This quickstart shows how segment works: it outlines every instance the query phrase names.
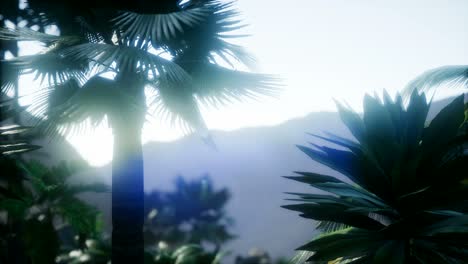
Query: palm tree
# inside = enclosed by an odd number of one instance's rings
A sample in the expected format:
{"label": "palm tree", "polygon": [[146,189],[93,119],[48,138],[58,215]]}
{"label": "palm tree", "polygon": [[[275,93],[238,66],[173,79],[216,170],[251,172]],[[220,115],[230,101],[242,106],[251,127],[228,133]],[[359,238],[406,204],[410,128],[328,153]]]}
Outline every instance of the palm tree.
{"label": "palm tree", "polygon": [[[243,48],[226,40],[231,37],[238,37],[231,32],[241,27],[232,3],[209,0],[180,1],[176,0],[111,2],[107,1],[69,1],[65,4],[60,1],[40,1],[30,0],[29,7],[43,22],[57,25],[60,30],[60,37],[25,29],[11,30],[2,30],[1,37],[5,39],[42,41],[48,47],[43,53],[32,56],[25,56],[2,62],[5,70],[19,74],[34,72],[38,78],[46,82],[44,93],[37,96],[36,104],[30,110],[45,117],[37,127],[49,133],[70,132],[74,124],[90,119],[94,125],[107,120],[113,131],[114,141],[112,179],[113,263],[143,263],[143,159],[140,137],[147,113],[165,118],[169,117],[171,121],[207,136],[206,127],[198,106],[200,102],[217,105],[265,94],[269,95],[274,91],[276,80],[272,76],[235,70],[234,63],[249,65],[253,59]],[[149,87],[155,94],[148,108],[145,87]],[[2,90],[6,91],[12,87],[12,79],[3,79]],[[109,71],[115,74],[115,79],[103,78],[101,74]],[[221,61],[232,67],[223,67],[219,65]]]}
{"label": "palm tree", "polygon": [[[466,172],[468,168],[467,134],[460,130],[464,119],[463,106],[463,96],[458,97],[438,114],[426,128],[425,124],[429,107],[424,95],[414,92],[407,107],[403,107],[401,96],[394,101],[385,93],[383,104],[378,98],[366,96],[364,102],[364,114],[362,119],[357,113],[338,105],[341,118],[356,140],[350,140],[331,134],[326,137],[317,136],[326,141],[338,145],[340,149],[316,145],[312,147],[298,146],[302,151],[314,160],[340,173],[341,178],[310,172],[297,172],[298,176],[287,177],[326,192],[318,194],[294,193],[297,198],[291,200],[301,202],[283,207],[300,212],[302,217],[321,221],[318,227],[326,232],[298,249],[310,252],[308,261],[348,263],[463,263],[468,257],[468,206],[468,189]],[[295,260],[300,262],[306,254],[301,253]]]}

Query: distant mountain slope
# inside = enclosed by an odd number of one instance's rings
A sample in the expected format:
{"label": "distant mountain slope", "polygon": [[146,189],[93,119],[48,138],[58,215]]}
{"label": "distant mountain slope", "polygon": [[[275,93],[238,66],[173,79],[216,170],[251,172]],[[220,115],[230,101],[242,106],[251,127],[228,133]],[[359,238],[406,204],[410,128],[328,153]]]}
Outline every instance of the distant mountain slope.
{"label": "distant mountain slope", "polygon": [[344,128],[340,123],[335,113],[315,113],[304,118],[293,120],[276,127],[249,128],[232,132],[214,132],[214,137],[219,151],[215,151],[206,146],[196,137],[188,137],[176,142],[164,144],[148,144],[145,148],[146,189],[151,189],[160,186],[166,188],[170,186],[172,176],[179,174],[189,177],[196,177],[204,173],[210,174],[214,179],[217,186],[228,186],[233,195],[227,209],[235,220],[235,233],[239,234],[239,239],[233,242],[231,246],[238,252],[246,252],[253,247],[259,247],[264,248],[276,255],[286,255],[314,234],[314,228],[310,221],[302,220],[294,213],[281,208],[285,203],[283,193],[287,191],[299,191],[304,190],[304,186],[281,177],[287,175],[291,175],[294,170],[324,170],[297,149],[295,144],[303,144],[314,139],[304,132],[321,133],[320,128],[326,128],[339,134],[345,134]]}
{"label": "distant mountain slope", "polygon": [[[294,146],[311,143],[324,144],[324,142],[306,133],[321,134],[324,130],[346,137],[351,136],[339,119],[338,114],[333,112],[319,112],[286,122],[277,126],[269,127],[248,128],[230,132],[214,131],[213,135],[217,146],[218,152],[207,146],[197,136],[189,136],[173,142],[165,143],[149,143],[144,146],[145,170],[145,187],[147,191],[155,188],[170,189],[175,176],[180,174],[188,178],[195,178],[206,173],[211,175],[216,186],[229,188],[233,195],[227,209],[235,221],[234,231],[240,237],[228,246],[235,252],[244,254],[252,247],[262,248],[270,252],[275,257],[292,255],[295,248],[311,239],[315,232],[313,222],[301,218],[295,213],[279,207],[289,202],[283,200],[288,197],[284,192],[304,191],[311,192],[315,191],[306,186],[281,177],[296,171],[330,172],[328,168],[314,162]],[[106,215],[110,214],[109,197],[101,196],[92,200],[107,211]],[[99,177],[110,183],[110,165],[95,170]],[[434,103],[430,116],[438,112],[449,100]],[[93,176],[86,179],[91,181],[97,179]]]}

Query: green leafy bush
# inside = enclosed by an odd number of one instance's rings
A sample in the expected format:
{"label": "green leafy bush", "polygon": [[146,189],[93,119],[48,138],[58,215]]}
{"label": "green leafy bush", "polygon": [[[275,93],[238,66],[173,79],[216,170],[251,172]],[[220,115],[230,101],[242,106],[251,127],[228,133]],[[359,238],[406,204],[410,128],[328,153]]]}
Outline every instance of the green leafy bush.
{"label": "green leafy bush", "polygon": [[156,245],[158,242],[163,241],[173,248],[185,244],[207,244],[217,249],[223,244],[235,237],[229,233],[228,228],[232,224],[232,220],[226,215],[224,208],[230,197],[229,191],[225,188],[219,190],[215,190],[211,179],[208,175],[195,180],[187,181],[179,176],[175,182],[175,190],[170,192],[164,192],[155,190],[145,195],[145,243]]}
{"label": "green leafy bush", "polygon": [[109,188],[102,184],[73,185],[67,184],[67,178],[76,172],[72,165],[62,162],[57,166],[49,168],[36,161],[25,161],[19,159],[15,161],[23,178],[20,185],[8,184],[7,189],[10,196],[4,196],[0,201],[0,211],[7,212],[9,225],[15,224],[22,227],[18,230],[9,230],[8,236],[19,236],[24,244],[25,255],[29,256],[34,263],[52,263],[59,252],[61,243],[59,236],[59,231],[61,227],[69,225],[76,233],[94,233],[98,211],[78,198],[77,195],[84,192],[105,192]]}
{"label": "green leafy bush", "polygon": [[457,98],[438,113],[428,126],[425,125],[430,104],[426,102],[425,95],[419,95],[415,92],[405,108],[399,95],[394,102],[386,93],[382,102],[377,98],[366,96],[364,100],[364,113],[362,117],[355,112],[338,105],[341,118],[356,140],[350,140],[331,134],[317,137],[337,145],[340,149],[315,145],[311,147],[299,146],[302,151],[314,160],[340,173],[343,177],[336,177],[310,172],[296,172],[297,176],[287,178],[308,184],[327,193],[293,193],[297,198],[291,200],[301,202],[283,207],[300,212],[302,217],[321,221],[319,227],[327,232],[298,249],[313,252],[307,260],[318,263],[333,261],[348,263],[462,263],[468,259],[468,200],[468,169],[467,134],[462,130],[464,119],[463,96]]}
{"label": "green leafy bush", "polygon": [[[220,263],[223,256],[220,249],[223,243],[234,237],[227,229],[231,221],[224,212],[224,206],[231,196],[226,188],[215,190],[211,179],[206,176],[188,182],[180,176],[175,181],[175,190],[166,192],[155,190],[145,195],[145,253],[146,263],[164,264],[162,263]],[[110,237],[99,231],[94,233],[78,235],[72,245],[58,257],[59,263],[74,263],[103,264],[108,263],[111,259],[111,244]],[[206,245],[210,245],[213,249],[207,251]]]}

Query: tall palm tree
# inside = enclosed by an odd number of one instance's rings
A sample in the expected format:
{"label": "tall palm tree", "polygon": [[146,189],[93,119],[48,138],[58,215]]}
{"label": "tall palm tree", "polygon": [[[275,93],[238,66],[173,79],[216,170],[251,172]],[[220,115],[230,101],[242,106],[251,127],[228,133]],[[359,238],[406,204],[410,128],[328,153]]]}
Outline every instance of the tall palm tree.
{"label": "tall palm tree", "polygon": [[[42,1],[30,0],[29,7],[43,22],[57,25],[60,30],[60,37],[25,29],[11,30],[2,30],[0,36],[5,39],[42,41],[48,48],[42,53],[32,56],[25,56],[2,62],[6,71],[22,74],[32,72],[46,84],[42,94],[38,95],[31,111],[45,117],[37,127],[49,133],[68,132],[77,127],[71,125],[90,119],[94,125],[107,120],[114,133],[112,179],[112,223],[113,263],[143,263],[143,161],[141,141],[141,134],[147,113],[164,117],[191,130],[201,131],[205,135],[207,130],[199,109],[199,102],[217,105],[274,92],[276,80],[272,76],[235,70],[234,63],[249,65],[253,59],[240,46],[227,42],[228,38],[238,36],[232,33],[241,26],[232,2],[209,0],[176,1],[178,0],[113,2],[107,1]],[[145,87],[149,87],[155,94],[148,108]],[[3,79],[2,92],[11,88],[12,79]],[[115,74],[115,79],[103,78],[101,74],[109,71]],[[225,67],[218,65],[222,61],[231,66]]]}
{"label": "tall palm tree", "polygon": [[341,178],[312,172],[297,172],[298,176],[286,177],[310,185],[324,193],[294,193],[297,204],[283,206],[288,209],[300,212],[302,217],[321,221],[318,227],[326,232],[298,249],[314,253],[312,254],[301,253],[292,263],[304,263],[304,256],[314,263],[325,263],[329,261],[336,263],[464,263],[468,256],[468,199],[467,170],[468,166],[467,135],[461,128],[464,119],[462,95],[457,98],[437,114],[427,127],[425,124],[430,105],[426,101],[425,96],[414,92],[407,107],[403,106],[401,97],[394,101],[386,94],[382,103],[380,99],[366,96],[363,116],[339,105],[340,117],[356,140],[347,139],[331,134],[319,138],[339,146],[339,149],[315,145],[298,147],[310,158],[340,173]]}

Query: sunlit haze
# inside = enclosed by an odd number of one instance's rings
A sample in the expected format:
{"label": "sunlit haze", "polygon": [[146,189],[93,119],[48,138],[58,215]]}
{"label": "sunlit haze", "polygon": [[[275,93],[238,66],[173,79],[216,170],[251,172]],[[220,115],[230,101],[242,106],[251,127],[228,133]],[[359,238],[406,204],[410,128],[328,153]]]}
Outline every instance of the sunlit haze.
{"label": "sunlit haze", "polygon": [[[468,56],[467,14],[468,1],[464,0],[311,0],[273,1],[261,0],[238,0],[237,5],[244,20],[249,26],[241,30],[251,36],[235,41],[246,47],[258,59],[258,72],[276,74],[282,78],[283,86],[278,98],[264,98],[260,100],[233,104],[219,109],[202,107],[202,112],[209,128],[219,130],[230,130],[254,126],[268,126],[306,115],[311,112],[335,110],[333,98],[346,102],[358,111],[362,108],[362,99],[365,93],[381,93],[384,88],[391,94],[398,92],[410,80],[428,69],[444,65],[466,64]],[[91,165],[103,165],[112,159],[112,134],[109,128],[103,126],[84,134],[69,135],[68,139]],[[175,140],[183,135],[181,131],[156,119],[145,125],[142,142]],[[35,85],[29,76],[21,80],[21,95],[30,93]],[[36,52],[38,48],[24,41],[20,46],[23,54]],[[435,98],[447,97],[458,91],[440,89]],[[26,95],[20,103],[25,106],[31,102]]]}

